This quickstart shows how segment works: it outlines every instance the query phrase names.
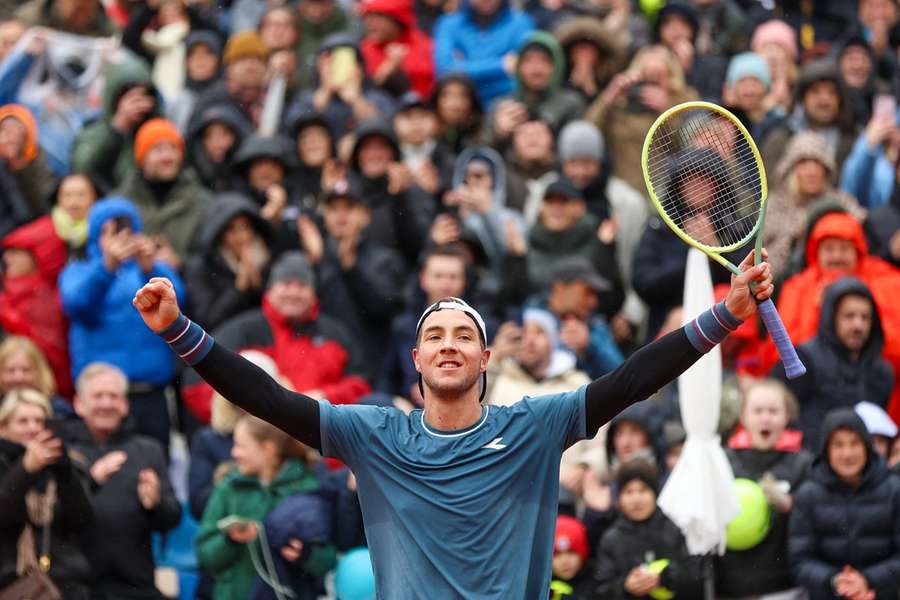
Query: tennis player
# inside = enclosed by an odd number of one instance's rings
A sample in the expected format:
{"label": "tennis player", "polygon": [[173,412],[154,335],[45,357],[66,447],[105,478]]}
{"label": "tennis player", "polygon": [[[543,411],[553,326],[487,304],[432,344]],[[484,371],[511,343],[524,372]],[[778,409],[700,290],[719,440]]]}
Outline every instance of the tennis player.
{"label": "tennis player", "polygon": [[224,397],[330,457],[342,460],[354,471],[379,597],[386,600],[541,599],[548,597],[558,497],[560,456],[568,446],[593,434],[621,410],[649,396],[675,378],[757,310],[749,284],[756,281],[755,295],[760,301],[771,296],[773,287],[769,266],[765,261],[754,267],[752,252],[740,266],[742,274],[733,278],[727,298],[684,327],[641,348],[615,371],[568,393],[523,399],[511,406],[483,406],[480,401],[490,355],[482,316],[462,300],[447,297],[426,309],[419,322],[412,356],[423,388],[424,408],[406,415],[397,409],[367,406],[337,406],[286,390],[253,364],[214,342],[213,338],[179,312],[173,285],[164,278],[152,278],[136,295],[133,302],[147,325]]}

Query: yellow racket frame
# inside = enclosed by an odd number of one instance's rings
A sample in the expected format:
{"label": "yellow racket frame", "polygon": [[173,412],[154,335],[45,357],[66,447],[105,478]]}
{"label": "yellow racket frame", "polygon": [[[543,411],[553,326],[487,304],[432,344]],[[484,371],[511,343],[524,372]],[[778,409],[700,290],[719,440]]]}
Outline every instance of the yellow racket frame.
{"label": "yellow racket frame", "polygon": [[[651,200],[659,215],[671,230],[686,243],[700,250],[737,275],[741,273],[738,267],[722,256],[723,253],[731,252],[745,245],[756,234],[755,263],[759,262],[761,258],[762,235],[758,235],[764,228],[768,194],[767,178],[761,155],[750,133],[735,115],[723,107],[713,103],[702,101],[690,101],[671,107],[658,116],[645,137],[642,152],[641,165],[646,186]],[[658,128],[672,116],[686,111],[702,109],[714,112],[729,120],[746,140],[752,152],[758,168],[760,180],[761,205],[758,219],[752,230],[742,239],[725,247],[712,247],[698,242],[682,230],[666,213],[653,188],[648,162],[651,142]]]}

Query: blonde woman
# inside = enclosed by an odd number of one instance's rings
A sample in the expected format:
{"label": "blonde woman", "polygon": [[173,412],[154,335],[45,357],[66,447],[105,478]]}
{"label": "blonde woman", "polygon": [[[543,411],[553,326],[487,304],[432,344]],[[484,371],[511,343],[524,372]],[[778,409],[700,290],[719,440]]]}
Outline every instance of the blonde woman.
{"label": "blonde woman", "polygon": [[44,527],[50,526],[49,552],[51,557],[50,577],[59,588],[65,600],[86,600],[89,596],[90,566],[78,545],[78,536],[92,521],[93,512],[87,493],[86,476],[68,460],[62,441],[46,427],[52,413],[49,400],[44,394],[32,389],[20,388],[6,393],[0,406],[0,592],[26,572],[37,567],[37,554],[41,549]]}
{"label": "blonde woman", "polygon": [[600,96],[587,110],[585,118],[598,126],[610,144],[610,155],[616,157],[613,174],[623,179],[636,190],[644,190],[645,186],[641,169],[641,154],[644,138],[657,116],[670,107],[683,102],[697,99],[697,92],[686,84],[682,67],[673,53],[662,45],[654,45],[640,49],[632,60],[627,70],[615,76]]}
{"label": "blonde woman", "polygon": [[34,389],[49,398],[54,411],[59,416],[70,416],[74,414],[71,404],[57,395],[57,387],[53,373],[44,355],[35,343],[28,338],[21,336],[9,336],[0,343],[0,396],[16,389]]}

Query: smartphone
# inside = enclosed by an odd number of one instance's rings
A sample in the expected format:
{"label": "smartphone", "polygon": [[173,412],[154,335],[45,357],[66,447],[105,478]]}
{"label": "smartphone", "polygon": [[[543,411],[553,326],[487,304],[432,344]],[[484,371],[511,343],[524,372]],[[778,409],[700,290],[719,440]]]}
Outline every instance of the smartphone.
{"label": "smartphone", "polygon": [[897,100],[895,96],[891,94],[877,94],[873,100],[873,116],[880,116],[889,117],[896,120],[897,114]]}
{"label": "smartphone", "polygon": [[357,59],[356,52],[353,48],[347,47],[337,47],[330,54],[330,73],[332,83],[337,87],[341,87],[347,84],[353,76],[354,71],[357,67]]}
{"label": "smartphone", "polygon": [[125,229],[132,229],[133,227],[132,221],[130,217],[121,215],[112,219],[114,226],[114,232],[117,233]]}
{"label": "smartphone", "polygon": [[226,532],[233,527],[237,526],[241,529],[243,529],[250,525],[251,521],[236,515],[229,515],[217,521],[216,525],[219,530],[223,532]]}

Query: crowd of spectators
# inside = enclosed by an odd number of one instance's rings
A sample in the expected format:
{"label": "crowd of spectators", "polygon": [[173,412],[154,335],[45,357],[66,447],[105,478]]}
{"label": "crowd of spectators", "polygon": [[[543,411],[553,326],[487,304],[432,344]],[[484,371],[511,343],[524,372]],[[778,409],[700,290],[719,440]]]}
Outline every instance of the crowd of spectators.
{"label": "crowd of spectators", "polygon": [[[900,593],[900,275],[900,2],[894,0],[180,0],[0,0],[0,590],[45,569],[65,600],[153,599],[171,593],[155,569],[168,533],[196,519],[197,531],[186,547],[199,575],[182,598],[316,598],[332,592],[331,574],[342,552],[366,544],[353,473],[223,399],[144,325],[130,301],[151,276],[171,279],[183,310],[221,344],[242,354],[290,389],[335,404],[371,404],[409,412],[422,406],[421,385],[410,356],[418,317],[426,306],[449,295],[464,298],[485,316],[492,353],[484,402],[504,406],[530,396],[573,389],[612,371],[637,348],[680,326],[688,248],[653,214],[640,167],[643,139],[658,115],[680,102],[703,99],[723,104],[740,119],[759,146],[770,188],[765,243],[778,284],[776,304],[808,373],[788,381],[761,323],[747,320],[722,346],[725,377],[719,431],[735,476],[758,481],[772,516],[762,542],[709,560],[689,555],[683,535],[655,503],[685,441],[675,385],[632,407],[564,454],[550,598],[702,598],[713,581],[718,598],[883,600]],[[186,475],[175,467],[181,439],[190,449]],[[731,275],[711,262],[718,295]]]}

